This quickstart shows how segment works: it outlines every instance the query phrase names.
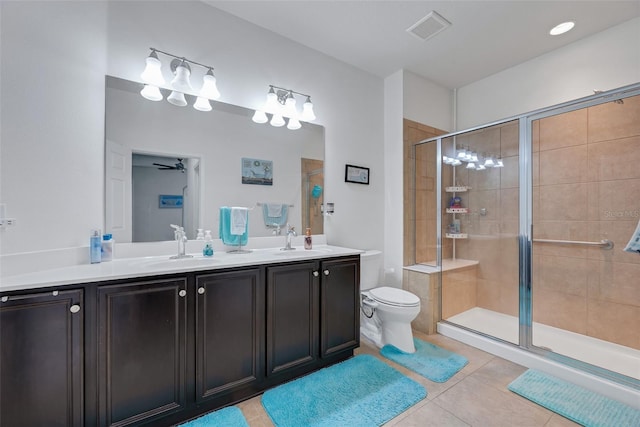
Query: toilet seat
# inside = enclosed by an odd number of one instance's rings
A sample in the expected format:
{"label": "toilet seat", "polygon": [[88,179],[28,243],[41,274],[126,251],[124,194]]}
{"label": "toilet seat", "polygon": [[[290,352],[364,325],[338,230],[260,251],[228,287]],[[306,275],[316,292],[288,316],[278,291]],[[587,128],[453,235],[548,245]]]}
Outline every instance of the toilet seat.
{"label": "toilet seat", "polygon": [[416,295],[398,288],[388,287],[380,287],[378,288],[374,288],[369,290],[370,295],[378,302],[392,306],[399,307],[415,307],[420,305],[420,300]]}

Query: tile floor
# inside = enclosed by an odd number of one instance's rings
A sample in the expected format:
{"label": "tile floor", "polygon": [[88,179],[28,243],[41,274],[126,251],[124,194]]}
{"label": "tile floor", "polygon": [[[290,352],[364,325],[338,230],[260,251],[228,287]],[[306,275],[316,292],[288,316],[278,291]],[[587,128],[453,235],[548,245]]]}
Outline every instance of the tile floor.
{"label": "tile floor", "polygon": [[[379,355],[378,349],[363,338],[355,354],[371,354],[376,356],[424,386],[427,390],[427,397],[384,425],[388,427],[469,426],[488,427],[535,426],[558,427],[579,426],[571,421],[509,391],[507,385],[525,371],[524,367],[441,335],[425,335],[414,331],[416,337],[465,356],[469,361],[468,365],[445,383],[435,383]],[[238,404],[251,427],[269,427],[274,426],[260,403],[260,395]]]}

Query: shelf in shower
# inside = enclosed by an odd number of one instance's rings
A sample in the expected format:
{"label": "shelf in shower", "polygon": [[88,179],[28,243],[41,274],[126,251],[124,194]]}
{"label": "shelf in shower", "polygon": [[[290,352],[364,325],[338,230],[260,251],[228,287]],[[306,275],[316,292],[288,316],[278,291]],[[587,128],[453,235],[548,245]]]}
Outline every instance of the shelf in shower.
{"label": "shelf in shower", "polygon": [[466,208],[446,208],[446,213],[461,213],[465,214],[468,213],[468,209]]}
{"label": "shelf in shower", "polygon": [[446,187],[445,190],[448,193],[450,193],[465,192],[472,188],[471,187],[463,186],[454,186],[450,187]]}
{"label": "shelf in shower", "polygon": [[466,239],[468,238],[468,234],[466,233],[446,233],[445,236],[446,238],[453,239]]}

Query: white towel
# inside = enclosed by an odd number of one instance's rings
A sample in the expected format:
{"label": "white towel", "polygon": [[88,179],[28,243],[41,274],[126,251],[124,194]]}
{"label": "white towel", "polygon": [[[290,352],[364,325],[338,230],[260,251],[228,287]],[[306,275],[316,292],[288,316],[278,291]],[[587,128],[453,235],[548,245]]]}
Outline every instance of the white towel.
{"label": "white towel", "polygon": [[268,216],[271,217],[277,218],[282,216],[282,204],[278,204],[271,203],[267,204]]}
{"label": "white towel", "polygon": [[624,251],[634,253],[640,253],[640,220],[630,240],[627,245],[624,249]]}
{"label": "white towel", "polygon": [[243,235],[246,229],[248,214],[248,209],[245,207],[231,207],[231,216],[230,233],[233,235]]}

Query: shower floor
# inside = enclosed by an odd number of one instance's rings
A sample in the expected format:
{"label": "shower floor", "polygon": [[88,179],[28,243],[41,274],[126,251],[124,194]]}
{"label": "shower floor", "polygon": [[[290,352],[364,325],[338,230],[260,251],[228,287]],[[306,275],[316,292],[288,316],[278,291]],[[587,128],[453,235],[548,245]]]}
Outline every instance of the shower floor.
{"label": "shower floor", "polygon": [[[534,322],[533,327],[533,345],[549,349],[555,353],[570,357],[635,379],[640,380],[640,351],[613,343]],[[450,322],[512,343],[517,344],[519,335],[517,317],[477,307],[471,309],[446,319]]]}

